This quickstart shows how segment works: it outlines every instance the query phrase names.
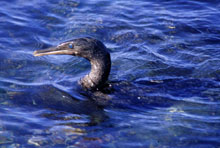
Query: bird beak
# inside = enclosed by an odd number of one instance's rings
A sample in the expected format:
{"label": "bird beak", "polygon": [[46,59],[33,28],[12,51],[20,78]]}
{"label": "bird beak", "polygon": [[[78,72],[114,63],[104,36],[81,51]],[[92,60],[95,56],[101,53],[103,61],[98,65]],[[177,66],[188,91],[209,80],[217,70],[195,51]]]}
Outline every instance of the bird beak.
{"label": "bird beak", "polygon": [[69,55],[73,54],[72,51],[68,50],[64,48],[62,48],[59,46],[55,47],[51,47],[46,49],[40,50],[38,50],[34,51],[33,55],[36,56],[52,55]]}

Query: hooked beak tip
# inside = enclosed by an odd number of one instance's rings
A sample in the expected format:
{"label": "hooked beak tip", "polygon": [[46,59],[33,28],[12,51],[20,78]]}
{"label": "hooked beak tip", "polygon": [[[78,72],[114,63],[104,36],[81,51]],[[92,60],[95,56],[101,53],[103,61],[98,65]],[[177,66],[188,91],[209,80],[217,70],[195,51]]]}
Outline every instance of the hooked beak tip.
{"label": "hooked beak tip", "polygon": [[39,56],[36,50],[35,52],[34,50],[33,55],[35,56]]}

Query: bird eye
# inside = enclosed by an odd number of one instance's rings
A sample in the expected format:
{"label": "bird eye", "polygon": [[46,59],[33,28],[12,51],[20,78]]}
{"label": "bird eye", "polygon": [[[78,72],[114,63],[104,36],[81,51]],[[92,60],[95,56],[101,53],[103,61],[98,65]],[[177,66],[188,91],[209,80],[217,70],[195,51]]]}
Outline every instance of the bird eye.
{"label": "bird eye", "polygon": [[73,49],[73,44],[69,44],[69,48]]}

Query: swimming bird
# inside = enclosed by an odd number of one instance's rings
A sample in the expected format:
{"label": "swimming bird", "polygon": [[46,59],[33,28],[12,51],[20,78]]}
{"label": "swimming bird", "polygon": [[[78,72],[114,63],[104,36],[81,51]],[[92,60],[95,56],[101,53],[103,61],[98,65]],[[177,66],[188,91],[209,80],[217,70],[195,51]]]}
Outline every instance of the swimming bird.
{"label": "swimming bird", "polygon": [[[91,71],[79,81],[82,87],[86,89],[85,94],[91,100],[95,101],[95,104],[102,107],[108,105],[112,107],[115,106],[122,108],[128,107],[129,108],[136,108],[142,106],[149,107],[149,105],[155,106],[164,105],[162,100],[166,100],[161,97],[149,96],[147,92],[158,92],[164,89],[159,89],[158,83],[151,82],[147,81],[141,82],[140,81],[141,85],[137,85],[138,81],[135,85],[135,82],[120,81],[111,82],[111,86],[106,89],[105,85],[111,70],[111,59],[110,54],[104,44],[100,41],[96,39],[88,37],[84,37],[71,40],[61,43],[57,46],[48,48],[49,49],[38,50],[34,52],[34,56],[55,55],[70,55],[82,57],[88,60],[91,64]],[[59,108],[75,108],[77,107],[73,107],[76,103],[71,101],[74,99],[69,95],[63,95],[66,93],[62,93],[63,96],[68,96],[65,99],[57,97],[50,97],[45,99],[42,97],[44,103],[49,102],[45,105],[54,107],[57,103],[58,107]],[[82,104],[79,108],[84,108]],[[90,89],[92,91],[86,91]],[[51,94],[54,96],[54,92]],[[55,96],[60,96],[59,94]],[[54,104],[49,104],[52,102]]]}
{"label": "swimming bird", "polygon": [[83,37],[85,38],[79,38],[67,41],[62,43],[55,47],[51,47],[46,49],[34,51],[34,56],[55,55],[70,55],[82,57],[88,60],[91,64],[91,69],[90,73],[83,77],[79,82],[83,88],[87,89],[88,90],[98,90],[102,88],[108,79],[109,74],[111,69],[111,59],[110,54],[104,44],[100,41],[96,39],[88,37]]}

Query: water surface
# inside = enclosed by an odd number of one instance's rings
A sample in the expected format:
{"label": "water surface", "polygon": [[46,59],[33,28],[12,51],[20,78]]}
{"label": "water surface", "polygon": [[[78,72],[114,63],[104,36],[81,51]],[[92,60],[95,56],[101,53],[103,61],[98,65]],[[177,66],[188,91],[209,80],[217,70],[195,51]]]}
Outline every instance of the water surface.
{"label": "water surface", "polygon": [[[27,1],[21,0],[1,0],[0,17],[0,146],[7,147],[133,147],[210,147],[220,147],[220,129],[220,3],[216,0],[211,1],[199,0],[177,1],[165,0],[149,1],[141,0],[135,1],[115,0],[111,1],[103,0],[78,1],[68,0],[48,0],[43,2],[36,0]],[[33,51],[61,43],[66,40],[84,36],[90,36],[101,40],[108,48],[111,53],[112,61],[112,69],[109,81],[111,88],[104,97],[110,100],[106,106],[102,107],[93,102],[87,94],[77,84],[77,80],[90,71],[90,64],[85,60],[77,57],[67,56],[55,56],[36,57],[32,55]]]}

